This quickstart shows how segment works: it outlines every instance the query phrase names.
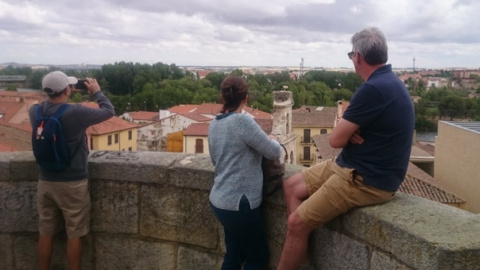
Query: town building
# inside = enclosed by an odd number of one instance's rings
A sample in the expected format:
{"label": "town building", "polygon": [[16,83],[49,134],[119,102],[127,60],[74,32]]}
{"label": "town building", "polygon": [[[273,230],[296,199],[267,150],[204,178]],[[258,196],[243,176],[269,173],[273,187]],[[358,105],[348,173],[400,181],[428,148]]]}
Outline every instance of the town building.
{"label": "town building", "polygon": [[480,122],[456,122],[438,121],[438,134],[435,141],[435,167],[434,171],[435,179],[459,196],[463,197],[467,200],[466,210],[475,213],[480,213],[480,168],[479,164],[480,156]]}

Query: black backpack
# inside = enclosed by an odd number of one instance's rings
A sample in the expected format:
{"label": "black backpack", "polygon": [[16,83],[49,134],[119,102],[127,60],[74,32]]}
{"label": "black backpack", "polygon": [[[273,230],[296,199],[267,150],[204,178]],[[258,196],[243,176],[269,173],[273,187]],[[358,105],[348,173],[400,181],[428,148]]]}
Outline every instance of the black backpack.
{"label": "black backpack", "polygon": [[65,111],[70,105],[68,104],[63,104],[53,115],[47,116],[43,116],[43,106],[38,106],[35,111],[35,122],[32,134],[32,147],[35,158],[38,165],[45,170],[50,171],[63,171],[70,163],[71,159],[64,134],[62,126],[59,120]]}
{"label": "black backpack", "polygon": [[[282,187],[283,182],[283,178],[285,171],[285,164],[278,159],[272,160],[263,157],[262,160],[263,182],[263,191],[262,193],[264,197],[270,196]],[[280,144],[283,149],[284,149],[285,153],[285,157],[289,157],[287,151],[284,145]]]}

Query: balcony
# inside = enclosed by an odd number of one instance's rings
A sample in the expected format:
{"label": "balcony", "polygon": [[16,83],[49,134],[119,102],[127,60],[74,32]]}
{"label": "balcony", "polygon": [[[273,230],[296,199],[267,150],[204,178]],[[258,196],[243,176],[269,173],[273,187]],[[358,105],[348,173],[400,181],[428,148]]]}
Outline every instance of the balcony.
{"label": "balcony", "polygon": [[300,144],[303,145],[313,145],[314,143],[312,138],[311,137],[307,137],[301,136],[300,139]]}

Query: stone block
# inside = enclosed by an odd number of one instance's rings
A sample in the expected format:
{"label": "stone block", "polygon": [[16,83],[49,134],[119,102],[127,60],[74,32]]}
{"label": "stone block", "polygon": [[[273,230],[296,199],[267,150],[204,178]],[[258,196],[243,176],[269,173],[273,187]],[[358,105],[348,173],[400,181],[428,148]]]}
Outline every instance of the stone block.
{"label": "stone block", "polygon": [[369,269],[368,258],[369,257],[368,246],[344,235],[331,230],[325,227],[319,227],[312,232],[309,239],[309,249],[308,253],[309,259],[309,263],[316,269],[336,269],[340,270],[357,269],[355,270]]}
{"label": "stone block", "polygon": [[170,167],[168,181],[168,185],[177,187],[209,191],[212,187],[215,174],[214,173],[214,168],[208,155],[195,154],[197,155],[184,155],[180,158]]}
{"label": "stone block", "polygon": [[10,181],[11,176],[10,173],[10,162],[14,155],[12,152],[0,152],[0,182],[3,182]]}
{"label": "stone block", "polygon": [[144,183],[148,183],[163,184],[167,176],[168,167],[172,165],[176,159],[182,156],[183,154],[150,152],[137,152],[115,151],[92,151],[89,157],[89,164],[90,178],[115,181],[124,181]]}
{"label": "stone block", "polygon": [[[32,234],[27,236],[25,235],[20,236],[15,239],[14,247],[15,253],[15,269],[38,269],[38,253],[37,249],[38,241],[38,234]],[[66,253],[67,245],[67,238],[65,232],[61,232],[53,237],[53,246],[50,269],[68,269],[67,251]],[[82,238],[82,269],[93,269],[92,265],[93,247],[91,237],[88,235]]]}
{"label": "stone block", "polygon": [[210,248],[216,248],[218,244],[217,222],[210,208],[209,204],[208,193],[204,191],[160,187],[143,185],[140,191],[141,210],[140,223],[140,234],[143,236],[195,245]]}
{"label": "stone block", "polygon": [[19,152],[15,152],[15,154],[11,161],[10,167],[11,169],[10,173],[12,175],[10,176],[12,181],[38,181],[38,166],[33,155],[33,151],[23,151]]}
{"label": "stone block", "polygon": [[36,199],[37,182],[0,182],[0,233],[21,232],[33,232],[37,231],[38,225],[38,219]]}
{"label": "stone block", "polygon": [[411,270],[414,268],[411,268],[396,260],[387,254],[386,253],[375,250],[372,253],[372,255],[370,265],[371,265],[370,269],[387,270]]}
{"label": "stone block", "polygon": [[139,239],[130,238],[118,236],[111,236],[99,235],[95,237],[95,259],[96,257],[95,269],[175,269],[175,265],[176,255],[174,245],[149,241],[143,241]]}
{"label": "stone block", "polygon": [[177,270],[205,269],[220,269],[223,262],[223,255],[218,255],[184,247],[179,247],[178,252]]}
{"label": "stone block", "polygon": [[479,233],[480,229],[480,216],[452,207],[411,195],[398,193],[392,201],[384,204],[356,209],[344,218],[344,227],[352,234],[391,254],[400,261],[407,262],[410,267],[417,269],[474,269],[480,265],[480,256],[473,256],[480,251]]}
{"label": "stone block", "polygon": [[134,234],[138,233],[138,219],[139,213],[138,188],[138,184],[127,183],[106,181],[99,181],[95,180],[90,182],[91,186],[91,200],[92,204],[91,217],[91,229],[95,232],[122,233],[127,233]]}
{"label": "stone block", "polygon": [[9,235],[0,235],[0,269],[14,269],[13,266],[13,257],[14,259],[13,252],[13,237]]}

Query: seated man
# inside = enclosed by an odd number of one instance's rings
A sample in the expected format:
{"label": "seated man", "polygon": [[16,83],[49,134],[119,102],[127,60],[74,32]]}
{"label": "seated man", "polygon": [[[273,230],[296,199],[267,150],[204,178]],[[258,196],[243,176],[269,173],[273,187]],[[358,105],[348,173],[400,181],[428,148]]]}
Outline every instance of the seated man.
{"label": "seated man", "polygon": [[307,250],[308,236],[314,228],[324,224],[352,208],[383,203],[391,200],[405,176],[409,160],[414,128],[414,113],[412,100],[404,84],[386,63],[389,58],[385,36],[377,28],[367,28],[355,34],[352,38],[352,50],[347,56],[352,60],[357,74],[365,80],[354,95],[342,118],[338,121],[329,138],[330,145],[335,148],[343,148],[339,156],[316,165],[289,178],[284,183],[284,192],[288,218],[288,228],[286,238],[277,270],[296,269],[307,261]]}

